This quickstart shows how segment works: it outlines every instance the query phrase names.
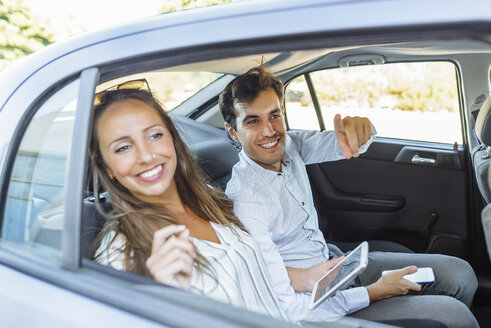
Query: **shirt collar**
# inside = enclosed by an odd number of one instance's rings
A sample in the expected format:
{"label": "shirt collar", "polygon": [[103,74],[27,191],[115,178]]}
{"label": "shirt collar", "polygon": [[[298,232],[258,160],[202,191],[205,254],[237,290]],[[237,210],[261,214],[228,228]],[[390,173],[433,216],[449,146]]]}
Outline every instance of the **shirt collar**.
{"label": "shirt collar", "polygon": [[251,159],[242,148],[239,154],[240,158],[253,168],[256,172],[258,174],[269,182],[271,182],[278,176],[283,174],[288,175],[290,171],[291,159],[289,155],[285,152],[282,159],[282,172],[277,172],[270,170],[264,168]]}
{"label": "shirt collar", "polygon": [[282,162],[282,170],[283,174],[288,175],[290,174],[291,170],[291,162],[292,160],[289,154],[288,154],[285,149],[284,157],[283,155]]}

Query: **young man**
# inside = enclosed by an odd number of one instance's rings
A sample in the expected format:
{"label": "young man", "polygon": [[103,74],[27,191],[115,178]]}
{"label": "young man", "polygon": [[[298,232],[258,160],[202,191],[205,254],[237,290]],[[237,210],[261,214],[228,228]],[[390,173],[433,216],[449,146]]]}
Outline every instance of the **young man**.
{"label": "young man", "polygon": [[[305,167],[306,164],[357,157],[366,150],[373,139],[374,132],[368,118],[334,116],[335,131],[286,131],[283,103],[284,89],[282,82],[262,67],[257,67],[231,81],[220,96],[219,103],[226,127],[231,137],[241,145],[240,161],[234,166],[231,180],[227,186],[226,193],[234,202],[235,213],[258,243],[263,251],[273,288],[286,313],[294,321],[326,321],[349,315],[371,320],[388,320],[404,318],[425,318],[438,320],[450,326],[474,327],[477,323],[469,310],[462,302],[469,307],[478,284],[475,275],[468,263],[459,259],[442,255],[392,253],[375,252],[370,254],[368,267],[357,279],[356,287],[338,292],[312,311],[307,310],[313,283],[333,266],[342,253],[336,246],[327,244],[318,226],[318,220]],[[424,288],[401,277],[416,270],[416,267],[433,267],[437,281]],[[381,271],[390,269],[401,269],[393,273],[381,277]],[[419,296],[391,297],[406,294],[410,292]],[[453,297],[435,295],[449,295]]]}

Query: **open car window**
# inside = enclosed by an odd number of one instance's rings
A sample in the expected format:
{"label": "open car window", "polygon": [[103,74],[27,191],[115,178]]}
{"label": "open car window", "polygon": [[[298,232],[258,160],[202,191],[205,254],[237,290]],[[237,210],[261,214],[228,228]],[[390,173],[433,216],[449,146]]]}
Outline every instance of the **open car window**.
{"label": "open car window", "polygon": [[377,130],[377,136],[399,139],[445,143],[462,145],[463,139],[457,82],[456,66],[450,62],[409,62],[334,68],[315,71],[300,76],[292,80],[286,89],[286,109],[290,128],[297,129],[317,130],[320,126],[332,131],[334,114],[339,113],[343,116],[361,116],[370,118]]}
{"label": "open car window", "polygon": [[146,80],[150,89],[154,95],[162,104],[166,111],[172,111],[188,99],[214,81],[221,77],[223,74],[211,72],[195,71],[152,71],[143,73],[130,75],[105,82],[101,84],[97,87],[96,92],[100,92],[112,88],[128,81],[132,81],[144,79]]}

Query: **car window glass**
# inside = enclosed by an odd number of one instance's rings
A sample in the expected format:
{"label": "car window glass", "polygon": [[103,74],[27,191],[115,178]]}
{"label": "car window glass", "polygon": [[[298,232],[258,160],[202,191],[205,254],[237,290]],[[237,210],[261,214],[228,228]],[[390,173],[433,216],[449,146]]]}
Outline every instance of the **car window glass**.
{"label": "car window glass", "polygon": [[61,256],[61,243],[64,221],[65,187],[67,183],[67,172],[77,99],[79,84],[78,80],[64,87],[43,103],[29,124],[23,136],[15,158],[9,184],[2,227],[2,239],[33,249],[45,255],[57,258]]}
{"label": "car window glass", "polygon": [[[454,64],[449,62],[417,62],[415,63],[401,63],[328,69],[310,73],[325,125],[327,130],[333,129],[333,119],[336,113],[346,116],[366,116],[372,121],[378,132],[377,136],[402,139],[458,144],[463,143],[459,106],[456,70]],[[311,122],[309,129],[316,129],[318,122]],[[308,125],[306,115],[304,119],[303,125]],[[290,109],[287,105],[287,115],[290,115]],[[292,122],[288,120],[291,127]]]}
{"label": "car window glass", "polygon": [[319,124],[309,90],[304,76],[303,75],[296,78],[289,83],[285,91],[285,105],[287,112],[288,125],[290,129],[319,130]]}

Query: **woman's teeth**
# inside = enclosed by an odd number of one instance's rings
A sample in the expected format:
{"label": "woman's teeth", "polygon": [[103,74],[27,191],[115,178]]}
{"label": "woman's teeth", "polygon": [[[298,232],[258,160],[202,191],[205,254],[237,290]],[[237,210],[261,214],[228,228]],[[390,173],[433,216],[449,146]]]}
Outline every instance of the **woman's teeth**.
{"label": "woman's teeth", "polygon": [[162,165],[160,165],[155,168],[149,171],[144,172],[139,175],[140,177],[145,178],[150,178],[154,176],[159,173],[162,169]]}

